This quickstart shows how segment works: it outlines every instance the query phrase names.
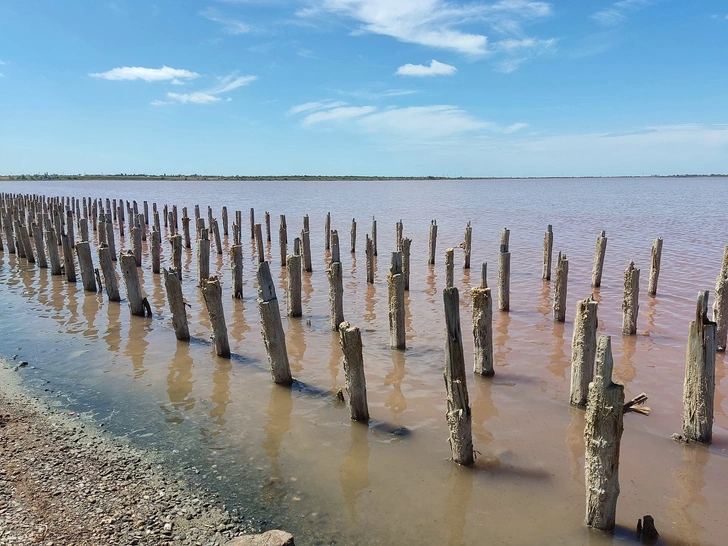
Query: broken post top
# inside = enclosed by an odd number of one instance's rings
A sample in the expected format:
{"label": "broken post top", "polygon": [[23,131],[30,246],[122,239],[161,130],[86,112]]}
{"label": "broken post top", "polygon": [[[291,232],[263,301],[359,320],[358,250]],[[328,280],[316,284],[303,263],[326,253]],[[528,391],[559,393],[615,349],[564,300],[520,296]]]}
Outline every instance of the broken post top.
{"label": "broken post top", "polygon": [[395,275],[402,273],[402,252],[391,252],[390,274]]}
{"label": "broken post top", "polygon": [[509,252],[509,238],[510,232],[507,228],[503,228],[501,232],[500,247],[500,252],[505,253]]}
{"label": "broken post top", "polygon": [[331,236],[331,263],[340,262],[340,251],[338,234],[337,230],[332,230],[330,234]]}
{"label": "broken post top", "polygon": [[708,317],[708,309],[709,291],[699,291],[697,299],[696,316],[696,322],[703,325],[710,324],[714,324]]}
{"label": "broken post top", "polygon": [[483,288],[488,288],[487,277],[487,262],[484,262],[481,267],[481,282],[480,287]]}
{"label": "broken post top", "polygon": [[[594,379],[594,384],[599,386],[601,390],[605,390],[613,385],[612,379],[613,365],[613,359],[611,345],[611,336],[602,335],[598,338],[596,356],[596,367]],[[619,385],[620,389],[623,386]]]}
{"label": "broken post top", "polygon": [[270,271],[268,262],[264,261],[259,264],[257,273],[258,287],[258,296],[261,301],[266,302],[276,300],[275,284],[274,283]]}
{"label": "broken post top", "polygon": [[549,224],[547,227],[547,233],[551,233],[553,232],[552,225]]}

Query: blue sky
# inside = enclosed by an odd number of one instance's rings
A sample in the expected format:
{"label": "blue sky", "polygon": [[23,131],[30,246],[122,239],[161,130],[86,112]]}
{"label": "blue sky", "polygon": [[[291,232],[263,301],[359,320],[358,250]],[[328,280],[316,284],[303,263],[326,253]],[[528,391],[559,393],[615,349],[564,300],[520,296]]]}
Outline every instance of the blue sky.
{"label": "blue sky", "polygon": [[728,0],[527,1],[355,0],[1,0],[0,5],[0,173],[186,173],[262,175],[299,174],[425,176],[551,176],[728,173]]}

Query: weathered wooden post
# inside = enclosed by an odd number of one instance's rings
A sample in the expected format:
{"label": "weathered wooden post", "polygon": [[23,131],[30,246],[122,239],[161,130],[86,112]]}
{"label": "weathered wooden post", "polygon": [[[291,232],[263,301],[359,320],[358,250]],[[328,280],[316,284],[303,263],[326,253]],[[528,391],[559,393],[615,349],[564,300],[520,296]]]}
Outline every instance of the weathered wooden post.
{"label": "weathered wooden post", "polygon": [[80,237],[82,241],[89,241],[88,219],[82,217],[79,221],[79,227]]}
{"label": "weathered wooden post", "polygon": [[712,440],[712,430],[714,413],[716,351],[716,323],[707,319],[708,291],[701,291],[698,295],[695,321],[690,322],[686,354],[686,366],[683,399],[684,406],[683,421],[683,435],[686,440],[710,444]]}
{"label": "weathered wooden post", "polygon": [[16,228],[15,230],[23,247],[25,250],[25,257],[29,263],[34,264],[35,262],[35,258],[33,250],[30,241],[28,230],[26,225],[20,222],[16,222]]}
{"label": "weathered wooden post", "polygon": [[588,526],[607,531],[614,530],[615,524],[617,499],[620,491],[618,475],[620,446],[623,429],[624,386],[612,383],[612,373],[613,363],[610,336],[601,336],[598,341],[596,360],[596,375],[589,388],[588,400],[586,413],[585,442],[586,522]]}
{"label": "weathered wooden post", "polygon": [[75,264],[73,254],[68,236],[64,232],[61,235],[61,240],[64,257],[64,268],[67,281],[75,283],[76,281]]}
{"label": "weathered wooden post", "polygon": [[262,235],[262,231],[261,224],[257,223],[259,224],[255,224],[255,233],[257,253],[258,263],[262,263],[265,262],[264,245]]}
{"label": "weathered wooden post", "polygon": [[411,239],[405,237],[402,241],[402,270],[404,277],[404,290],[409,292],[410,286],[410,261]]}
{"label": "weathered wooden post", "polygon": [[566,254],[559,252],[556,269],[556,277],[554,287],[554,297],[553,310],[554,320],[558,322],[565,322],[567,295],[567,288],[569,264]]}
{"label": "weathered wooden post", "polygon": [[43,231],[40,225],[33,223],[31,227],[33,231],[33,237],[36,248],[37,260],[40,268],[47,268],[48,265],[45,252],[43,235]]}
{"label": "weathered wooden post", "polygon": [[268,358],[273,381],[278,384],[290,385],[293,381],[291,375],[284,333],[281,320],[280,311],[274,285],[267,261],[259,264],[257,273],[258,281],[258,304],[261,321],[262,334]]}
{"label": "weathered wooden post", "polygon": [[367,233],[366,238],[366,244],[365,248],[366,260],[366,272],[367,284],[374,284],[374,257],[373,244],[371,239]]}
{"label": "weathered wooden post", "polygon": [[103,278],[104,284],[108,298],[110,302],[119,302],[120,298],[114,264],[110,252],[110,248],[107,243],[103,243],[98,247],[99,263]]}
{"label": "weathered wooden post", "polygon": [[117,261],[114,227],[111,217],[107,215],[104,227],[106,232],[106,236],[105,241],[108,245],[110,250],[111,256],[112,261]]}
{"label": "weathered wooden post", "polygon": [[312,265],[311,251],[310,240],[310,230],[305,230],[301,232],[302,250],[303,270],[306,272],[313,272]]}
{"label": "weathered wooden post", "polygon": [[243,299],[243,248],[241,244],[233,244],[230,249],[232,281],[233,288],[232,293],[233,298],[238,299]]}
{"label": "weathered wooden post", "polygon": [[[57,239],[55,231],[53,227],[51,227],[45,231],[45,239],[51,267],[51,275],[61,275],[62,271],[60,258],[58,250]],[[14,249],[12,244],[9,240],[8,245],[9,249]]]}
{"label": "weathered wooden post", "polygon": [[445,266],[445,280],[446,288],[450,288],[454,286],[454,250],[455,249],[451,248],[446,249]]}
{"label": "weathered wooden post", "polygon": [[716,280],[716,284],[713,308],[713,319],[716,323],[716,348],[718,352],[722,352],[726,351],[727,340],[728,336],[728,245],[724,250],[724,254],[720,272]]}
{"label": "weathered wooden post", "polygon": [[549,281],[551,280],[551,271],[553,247],[553,234],[552,225],[548,225],[544,236],[543,251],[543,260],[542,279]]}
{"label": "weathered wooden post", "polygon": [[287,246],[288,241],[287,236],[287,228],[286,219],[285,215],[280,215],[279,236],[280,257],[281,261],[280,263],[282,268],[286,266]]}
{"label": "weathered wooden post", "polygon": [[657,292],[657,287],[660,270],[660,265],[663,242],[663,238],[655,238],[653,242],[651,253],[651,264],[648,288],[648,295],[655,296]]}
{"label": "weathered wooden post", "polygon": [[250,207],[250,224],[251,236],[251,240],[255,240],[255,221],[254,208]]}
{"label": "weathered wooden post", "polygon": [[126,291],[127,299],[130,309],[132,315],[137,316],[145,316],[145,311],[141,289],[138,276],[135,256],[131,250],[121,253],[119,258],[122,275]]}
{"label": "weathered wooden post", "polygon": [[85,291],[96,292],[97,290],[92,258],[89,241],[82,241],[75,244],[83,286]]}
{"label": "weathered wooden post", "polygon": [[453,287],[444,289],[443,294],[447,334],[445,346],[445,370],[444,374],[447,396],[447,409],[446,418],[450,434],[449,440],[453,459],[456,463],[466,466],[474,465],[474,452],[472,440],[471,419],[471,411],[467,389],[465,367],[459,312],[460,303],[458,289]]}
{"label": "weathered wooden post", "polygon": [[402,248],[403,230],[403,223],[401,219],[396,223],[396,232],[395,237],[396,247],[396,251],[401,252]]}
{"label": "weathered wooden post", "polygon": [[142,267],[142,231],[139,220],[138,216],[134,217],[133,227],[131,228],[132,242],[132,248],[133,254],[135,258],[137,267]]}
{"label": "weathered wooden post", "polygon": [[300,255],[295,254],[287,256],[286,263],[287,290],[286,292],[287,314],[290,317],[298,317],[302,316],[302,301],[301,297],[302,281],[302,268]]}
{"label": "weathered wooden post", "polygon": [[170,242],[172,250],[172,262],[173,268],[177,271],[180,282],[182,281],[182,235],[177,234],[170,237]]}
{"label": "weathered wooden post", "polygon": [[509,311],[510,305],[510,265],[509,238],[510,231],[504,227],[501,233],[500,250],[499,254],[498,285],[498,308],[502,311]]}
{"label": "weathered wooden post", "polygon": [[213,234],[216,247],[217,254],[222,256],[223,251],[220,233],[219,226],[217,220],[213,218],[211,224],[211,230]]}
{"label": "weathered wooden post", "polygon": [[[492,303],[491,290],[487,286],[487,280],[485,274],[483,274],[480,287],[471,288],[471,296],[473,331],[474,345],[474,373],[486,376],[494,376],[493,338],[492,331]],[[483,264],[483,272],[487,266]]]}
{"label": "weathered wooden post", "polygon": [[393,349],[404,350],[406,346],[405,313],[404,298],[404,277],[402,273],[402,256],[400,252],[392,252],[391,259],[390,272],[388,276],[388,291],[390,338],[390,347]]}
{"label": "weathered wooden post", "polygon": [[271,241],[271,230],[270,217],[270,213],[267,211],[265,211],[265,215],[266,237],[266,242],[270,243]]}
{"label": "weathered wooden post", "polygon": [[590,297],[586,299],[578,301],[576,310],[572,340],[571,369],[570,404],[579,407],[585,407],[587,403],[589,384],[593,381],[597,339],[597,328],[598,324],[597,313],[598,303]]}
{"label": "weathered wooden post", "polygon": [[161,237],[158,231],[154,230],[152,233],[151,249],[152,263],[152,270],[153,274],[160,274],[160,253]]}
{"label": "weathered wooden post", "polygon": [[330,233],[331,262],[327,274],[329,281],[329,292],[330,314],[331,327],[332,331],[338,331],[339,325],[344,322],[343,301],[343,278],[342,265],[340,259],[339,239],[337,230]]}
{"label": "weathered wooden post", "polygon": [[353,217],[352,221],[350,233],[351,248],[350,253],[354,254],[356,249],[356,221]]}
{"label": "weathered wooden post", "polygon": [[639,278],[640,270],[635,268],[633,261],[630,261],[624,275],[624,295],[622,307],[623,313],[623,318],[622,333],[625,335],[635,335],[637,330],[636,322],[637,322],[639,303]]}
{"label": "weathered wooden post", "polygon": [[203,295],[210,320],[212,329],[212,337],[215,350],[217,356],[225,358],[230,358],[231,354],[222,301],[222,290],[220,282],[218,278],[214,276],[203,281],[202,287]]}
{"label": "weathered wooden post", "polygon": [[164,268],[163,271],[166,292],[170,310],[172,314],[172,323],[176,338],[182,341],[186,341],[190,339],[187,317],[180,280],[181,274],[173,268],[168,269]]}
{"label": "weathered wooden post", "polygon": [[601,287],[601,282],[607,242],[606,232],[602,231],[600,236],[597,238],[595,252],[592,275],[592,280],[591,287]]}
{"label": "weathered wooden post", "polygon": [[437,225],[435,220],[431,220],[429,235],[429,251],[428,264],[433,265],[435,264],[436,243],[437,237]]}
{"label": "weathered wooden post", "polygon": [[378,256],[377,237],[377,222],[374,216],[372,218],[372,237],[371,235],[372,240],[373,254],[374,256]]}
{"label": "weathered wooden post", "polygon": [[223,205],[221,214],[222,218],[223,228],[223,235],[227,238],[229,234],[228,225],[229,227],[228,218],[228,214],[227,207]]}
{"label": "weathered wooden post", "polygon": [[331,246],[331,213],[327,212],[324,229],[325,229],[325,250],[330,250]]}
{"label": "weathered wooden post", "polygon": [[[191,249],[190,223],[191,219],[185,213],[181,220],[183,229],[184,241],[185,248]],[[186,212],[186,207],[185,210]]]}
{"label": "weathered wooden post", "polygon": [[471,254],[472,240],[472,228],[471,223],[472,222],[468,221],[465,231],[463,246],[463,269],[470,269]]}
{"label": "weathered wooden post", "polygon": [[198,277],[198,286],[203,289],[205,281],[209,278],[210,254],[210,243],[207,230],[203,229],[198,232],[197,246],[198,244],[197,253],[198,265],[197,269]]}
{"label": "weathered wooden post", "polygon": [[66,226],[67,234],[71,248],[75,248],[75,238],[73,226],[73,212],[70,210],[66,210]]}
{"label": "weathered wooden post", "polygon": [[342,322],[338,327],[343,357],[343,364],[345,375],[346,387],[350,400],[350,412],[352,420],[368,422],[369,416],[366,391],[366,383],[363,364],[361,333],[358,327],[353,327],[347,322]]}

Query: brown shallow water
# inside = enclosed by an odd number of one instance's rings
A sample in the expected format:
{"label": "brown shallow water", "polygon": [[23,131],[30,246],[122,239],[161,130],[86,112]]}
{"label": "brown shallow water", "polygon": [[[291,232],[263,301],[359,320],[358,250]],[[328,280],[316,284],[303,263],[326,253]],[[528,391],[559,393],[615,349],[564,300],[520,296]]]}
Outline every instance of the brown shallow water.
{"label": "brown shallow water", "polygon": [[[153,319],[130,318],[126,304],[112,304],[6,253],[0,255],[0,351],[29,359],[36,368],[23,371],[31,381],[49,381],[113,426],[168,451],[181,462],[192,464],[232,502],[247,502],[271,513],[270,523],[292,530],[303,544],[603,544],[629,540],[638,518],[650,513],[667,544],[723,544],[726,531],[725,506],[728,499],[728,410],[723,354],[717,357],[714,441],[710,447],[677,445],[669,437],[680,430],[687,323],[692,319],[698,289],[713,289],[728,232],[724,213],[714,204],[728,187],[728,179],[719,178],[431,182],[263,183],[83,182],[0,184],[0,192],[134,199],[189,208],[199,203],[204,218],[209,204],[218,220],[222,206],[243,211],[245,300],[223,299],[234,359],[216,359],[209,344],[210,323],[195,285],[194,248],[182,258],[188,281],[183,286],[194,343],[176,343],[160,277],[152,275],[146,246],[141,281],[154,311]],[[600,334],[612,335],[616,380],[624,384],[627,398],[647,391],[651,416],[626,415],[622,447],[616,539],[584,528],[583,412],[568,407],[570,349],[575,302],[588,296],[595,238],[603,228],[609,237],[602,287],[598,290]],[[494,312],[495,378],[468,376],[477,462],[475,469],[458,468],[449,459],[442,374],[444,362],[444,249],[460,244],[467,220],[473,224],[473,271],[464,270],[456,248],[455,284],[459,288],[466,359],[473,362],[468,289],[479,282],[479,263],[488,261],[494,286],[500,228],[511,229],[511,313]],[[333,402],[331,394],[345,384],[338,338],[329,329],[323,226],[327,210],[342,240],[345,317],[361,327],[372,427],[349,422],[348,409]],[[250,206],[262,222],[265,209],[271,212],[273,242],[266,250],[272,258],[293,375],[300,382],[292,391],[270,383],[256,303],[254,249],[247,236]],[[286,214],[291,242],[306,213],[310,215],[314,272],[303,276],[303,319],[285,319],[284,274],[278,266],[278,214]],[[412,242],[411,290],[407,296],[407,351],[389,350],[386,274],[399,218]],[[554,224],[554,252],[565,251],[570,259],[567,323],[554,324],[551,310],[553,285],[541,281],[541,247],[546,224]],[[623,271],[631,258],[642,271],[637,337],[620,335]],[[374,286],[366,285],[363,240],[377,217],[379,258]],[[651,240],[659,235],[665,239],[657,298],[646,296]],[[439,224],[437,265],[427,266],[427,238],[431,218]],[[213,252],[211,270],[223,276],[225,295],[231,295],[227,251],[220,257]],[[357,254],[347,253],[351,218],[357,217]],[[163,266],[172,257],[163,232]]]}

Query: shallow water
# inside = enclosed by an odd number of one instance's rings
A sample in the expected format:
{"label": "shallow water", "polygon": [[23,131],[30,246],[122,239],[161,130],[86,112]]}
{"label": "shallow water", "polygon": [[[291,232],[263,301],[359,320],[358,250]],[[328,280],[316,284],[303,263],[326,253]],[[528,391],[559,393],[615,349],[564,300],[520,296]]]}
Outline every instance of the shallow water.
{"label": "shallow water", "polygon": [[[680,431],[687,323],[693,319],[697,290],[713,290],[728,232],[724,211],[714,203],[728,187],[728,179],[643,179],[372,182],[106,182],[0,183],[0,192],[126,199],[179,206],[200,205],[203,219],[210,205],[219,221],[221,207],[243,211],[244,301],[232,300],[226,238],[223,256],[212,253],[211,271],[221,274],[233,360],[215,358],[209,343],[210,324],[196,283],[195,247],[183,257],[192,344],[175,341],[161,278],[152,274],[146,246],[141,277],[155,317],[130,317],[126,304],[109,304],[104,296],[84,293],[80,281],[74,286],[7,253],[0,254],[0,296],[5,309],[0,320],[0,352],[29,360],[36,368],[22,370],[32,383],[71,396],[73,405],[93,411],[106,426],[168,452],[171,458],[217,487],[229,504],[246,506],[251,514],[266,515],[269,525],[289,529],[302,544],[551,544],[603,544],[630,540],[638,518],[651,513],[666,544],[721,544],[728,526],[724,518],[728,487],[728,410],[723,354],[717,356],[714,438],[711,447],[677,445],[669,436]],[[627,399],[647,391],[652,415],[627,414],[622,445],[616,539],[584,528],[583,413],[568,406],[571,335],[576,301],[589,295],[595,238],[603,229],[609,237],[602,286],[594,292],[599,304],[599,333],[612,336],[615,380],[624,384]],[[461,243],[467,220],[473,225],[472,270],[463,270],[460,251],[456,248],[455,285],[460,289],[462,326],[468,368],[473,360],[468,289],[480,282],[479,263],[488,262],[494,287],[500,228],[511,229],[511,313],[494,312],[495,378],[468,377],[475,449],[480,453],[474,470],[450,463],[444,412],[444,251]],[[371,427],[350,422],[348,408],[335,402],[332,394],[345,385],[338,338],[329,328],[324,219],[329,210],[342,242],[345,318],[362,329]],[[259,223],[270,210],[272,243],[266,247],[277,284],[292,371],[298,382],[291,390],[270,383],[256,303],[254,246],[249,240],[249,209],[253,206]],[[305,213],[310,216],[314,272],[303,276],[303,319],[285,319],[285,274],[278,265],[278,214],[286,214],[291,243]],[[386,273],[399,219],[412,243],[411,291],[407,295],[407,351],[389,350]],[[541,281],[542,242],[546,224],[554,224],[554,252],[566,251],[570,262],[566,325],[552,322],[552,284]],[[642,270],[637,337],[621,336],[622,275],[630,259]],[[377,220],[379,253],[375,285],[366,285],[364,239],[374,214]],[[646,296],[652,238],[664,237],[658,296]],[[427,266],[429,220],[438,220],[437,265]],[[349,228],[357,217],[357,254],[349,255]],[[172,258],[163,230],[163,266]],[[119,249],[130,241],[117,239]]]}

